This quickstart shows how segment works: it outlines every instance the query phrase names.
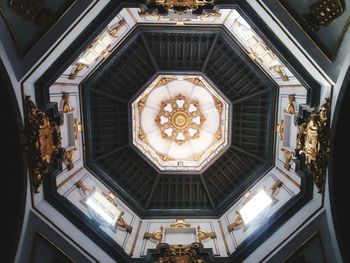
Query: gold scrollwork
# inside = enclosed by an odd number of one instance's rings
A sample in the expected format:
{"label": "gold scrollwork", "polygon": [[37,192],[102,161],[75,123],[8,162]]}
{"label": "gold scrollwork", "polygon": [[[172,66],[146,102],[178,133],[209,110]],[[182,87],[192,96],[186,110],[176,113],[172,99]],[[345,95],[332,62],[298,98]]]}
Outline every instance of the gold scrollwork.
{"label": "gold scrollwork", "polygon": [[319,111],[312,114],[307,121],[298,126],[297,147],[300,155],[305,157],[305,164],[308,168],[309,173],[313,176],[316,185],[320,194],[323,190],[324,179],[328,162],[328,158],[330,150],[329,143],[329,113],[330,103],[328,97],[325,103],[321,106]]}
{"label": "gold scrollwork", "polygon": [[32,177],[32,182],[34,193],[39,193],[38,189],[42,183],[46,175],[54,157],[58,156],[59,152],[62,152],[61,143],[61,136],[59,126],[54,122],[49,120],[45,113],[41,112],[30,98],[30,96],[25,96],[25,126],[27,142],[27,153],[29,166]]}

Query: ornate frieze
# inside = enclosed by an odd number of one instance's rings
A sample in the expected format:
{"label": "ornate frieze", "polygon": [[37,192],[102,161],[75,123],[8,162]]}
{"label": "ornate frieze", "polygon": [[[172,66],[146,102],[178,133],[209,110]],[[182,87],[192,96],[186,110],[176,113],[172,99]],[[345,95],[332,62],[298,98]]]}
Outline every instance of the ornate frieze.
{"label": "ornate frieze", "polygon": [[53,162],[54,158],[60,158],[63,152],[61,145],[61,136],[59,127],[55,122],[51,121],[45,113],[40,111],[35,104],[30,98],[30,96],[25,96],[25,119],[26,141],[28,161],[29,170],[32,178],[32,184],[34,192],[37,193],[39,188],[48,172],[50,166]]}
{"label": "ornate frieze", "polygon": [[328,162],[328,157],[330,152],[329,141],[329,110],[330,106],[329,99],[326,99],[326,102],[320,107],[319,111],[311,114],[307,121],[298,126],[297,147],[299,151],[299,155],[304,157],[304,162],[308,169],[308,172],[313,176],[314,180],[319,192],[322,192],[324,187],[324,179]]}

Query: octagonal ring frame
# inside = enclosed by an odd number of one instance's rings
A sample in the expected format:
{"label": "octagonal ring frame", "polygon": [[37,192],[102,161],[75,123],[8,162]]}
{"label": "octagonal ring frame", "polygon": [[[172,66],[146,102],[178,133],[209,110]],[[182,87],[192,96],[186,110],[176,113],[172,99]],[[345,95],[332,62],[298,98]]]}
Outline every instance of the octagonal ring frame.
{"label": "octagonal ring frame", "polygon": [[[230,100],[223,93],[208,77],[205,73],[198,71],[199,72],[189,71],[171,71],[171,73],[168,71],[159,71],[151,77],[129,101],[128,105],[129,125],[129,143],[138,155],[144,160],[154,169],[160,174],[201,174],[204,172],[214,163],[231,147],[232,139],[232,104]],[[209,161],[199,170],[162,170],[140,150],[134,143],[133,118],[134,119],[132,106],[133,104],[151,84],[162,76],[167,77],[175,76],[194,77],[199,77],[204,80],[227,105],[227,144],[218,152],[210,155],[213,155]]]}

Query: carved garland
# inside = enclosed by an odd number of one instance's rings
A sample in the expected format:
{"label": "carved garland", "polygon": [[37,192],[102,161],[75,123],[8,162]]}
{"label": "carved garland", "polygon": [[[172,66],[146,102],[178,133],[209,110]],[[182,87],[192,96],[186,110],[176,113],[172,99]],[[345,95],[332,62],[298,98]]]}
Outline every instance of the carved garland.
{"label": "carved garland", "polygon": [[304,162],[308,169],[308,171],[313,177],[315,183],[318,189],[318,192],[321,193],[324,187],[324,179],[328,162],[328,157],[330,152],[329,143],[329,108],[330,106],[329,99],[326,99],[326,102],[321,106],[319,111],[311,115],[307,121],[298,126],[297,147],[300,156],[304,156],[305,160]]}
{"label": "carved garland", "polygon": [[41,112],[30,98],[30,96],[25,96],[25,122],[26,142],[28,163],[29,169],[32,179],[32,184],[34,193],[39,193],[38,189],[41,185],[52,163],[54,158],[62,154],[60,129],[55,122],[49,120],[45,113]]}

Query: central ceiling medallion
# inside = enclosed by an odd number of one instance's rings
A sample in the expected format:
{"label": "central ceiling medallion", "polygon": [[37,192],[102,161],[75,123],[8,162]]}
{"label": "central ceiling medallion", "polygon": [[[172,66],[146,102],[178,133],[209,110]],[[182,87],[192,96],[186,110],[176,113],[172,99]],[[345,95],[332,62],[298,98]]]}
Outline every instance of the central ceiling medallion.
{"label": "central ceiling medallion", "polygon": [[163,138],[172,140],[181,145],[185,142],[195,138],[199,138],[201,129],[205,120],[205,118],[200,108],[199,102],[191,99],[183,95],[179,94],[178,95],[167,100],[161,102],[160,106],[160,110],[155,120],[160,129]]}
{"label": "central ceiling medallion", "polygon": [[132,129],[133,143],[143,156],[161,171],[172,172],[186,171],[201,172],[211,163],[221,155],[229,145],[229,125],[230,105],[226,98],[202,77],[198,75],[193,76],[179,75],[160,75],[132,102]]}

